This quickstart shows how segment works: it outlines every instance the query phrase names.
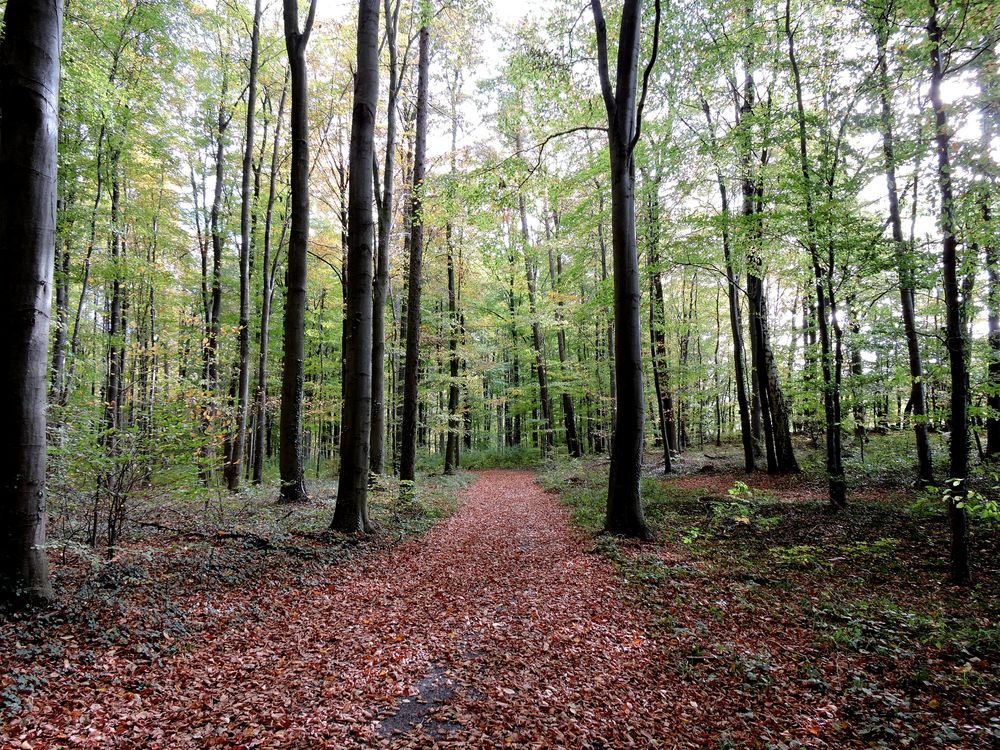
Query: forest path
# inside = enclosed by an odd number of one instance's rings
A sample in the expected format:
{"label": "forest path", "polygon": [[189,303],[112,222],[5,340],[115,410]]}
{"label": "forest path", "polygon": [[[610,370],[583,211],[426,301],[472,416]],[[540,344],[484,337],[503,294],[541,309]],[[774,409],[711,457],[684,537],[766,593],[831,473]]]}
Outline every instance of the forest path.
{"label": "forest path", "polygon": [[656,643],[644,634],[647,616],[624,600],[625,586],[604,557],[587,552],[588,542],[570,529],[567,511],[525,471],[484,471],[464,493],[461,509],[423,536],[355,565],[324,568],[324,581],[306,581],[291,589],[263,583],[254,600],[229,609],[207,596],[191,615],[207,621],[188,651],[131,674],[110,656],[106,669],[117,678],[95,689],[92,705],[66,706],[62,730],[75,746],[169,748],[205,747],[330,748],[357,747],[664,747],[651,738],[665,735],[663,684]]}

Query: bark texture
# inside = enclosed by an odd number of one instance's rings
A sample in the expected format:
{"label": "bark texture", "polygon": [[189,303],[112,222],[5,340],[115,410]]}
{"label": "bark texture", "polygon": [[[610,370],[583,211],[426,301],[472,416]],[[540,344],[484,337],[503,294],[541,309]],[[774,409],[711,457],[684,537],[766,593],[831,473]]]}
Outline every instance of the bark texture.
{"label": "bark texture", "polygon": [[5,323],[0,329],[0,350],[4,353],[0,368],[4,397],[0,427],[6,443],[0,462],[0,608],[46,603],[52,596],[45,545],[45,507],[47,347],[52,292],[55,237],[59,79],[63,5],[61,0],[8,0],[4,15],[4,33],[0,48],[0,244],[5,256],[5,271],[0,277],[0,314]]}

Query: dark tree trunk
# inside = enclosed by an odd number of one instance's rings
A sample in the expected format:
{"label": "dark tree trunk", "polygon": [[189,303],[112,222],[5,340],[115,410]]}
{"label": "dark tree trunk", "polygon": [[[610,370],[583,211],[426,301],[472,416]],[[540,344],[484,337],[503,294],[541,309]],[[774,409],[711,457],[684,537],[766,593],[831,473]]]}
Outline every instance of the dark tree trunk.
{"label": "dark tree trunk", "polygon": [[399,72],[397,35],[400,1],[396,0],[394,8],[390,8],[390,0],[385,0],[385,27],[389,61],[389,72],[386,135],[382,193],[378,208],[378,241],[373,284],[372,367],[372,394],[369,467],[372,474],[383,475],[385,470],[386,407],[385,397],[385,310],[389,281],[389,254],[394,206],[395,153],[397,136],[397,102],[401,84]]}
{"label": "dark tree trunk", "polygon": [[970,582],[968,518],[964,503],[966,497],[969,457],[968,434],[968,389],[966,339],[962,319],[962,303],[957,276],[958,266],[955,208],[950,157],[951,140],[947,115],[941,96],[941,86],[944,75],[942,60],[942,30],[939,24],[937,0],[932,0],[927,31],[931,49],[930,95],[935,121],[935,137],[938,162],[937,169],[940,194],[940,226],[942,234],[942,262],[946,315],[946,331],[951,383],[950,456],[948,503],[951,532],[950,569],[952,581],[964,585]]}
{"label": "dark tree trunk", "polygon": [[[450,220],[446,226],[446,252],[448,296],[449,346],[448,422],[445,451],[444,474],[453,474],[459,465],[460,457],[460,423],[459,408],[460,404],[458,340],[461,329],[457,309],[458,297],[453,226]],[[453,75],[451,94],[452,100],[451,123],[451,179],[455,179],[458,123],[458,100],[460,85],[460,70],[456,68]]]}
{"label": "dark tree trunk", "polygon": [[[727,282],[727,290],[730,326],[733,348],[734,373],[741,432],[745,471],[749,473],[755,471],[754,433],[752,424],[750,402],[747,393],[747,381],[745,369],[745,352],[739,295],[738,278],[733,264],[730,225],[731,214],[725,178],[721,170],[717,168],[716,175],[720,195],[722,224],[722,241]],[[705,99],[702,104],[709,128],[711,141],[714,150],[716,142],[709,106]]]}
{"label": "dark tree trunk", "polygon": [[360,0],[357,38],[357,65],[349,158],[351,175],[349,187],[348,223],[348,275],[346,291],[344,369],[344,401],[340,450],[340,469],[336,506],[331,529],[348,532],[370,532],[367,497],[372,409],[373,275],[374,270],[375,230],[372,208],[374,196],[374,129],[378,98],[378,58],[379,0]]}
{"label": "dark tree trunk", "polygon": [[[548,248],[549,267],[553,290],[557,295],[555,316],[557,327],[557,343],[561,375],[564,379],[568,355],[565,330],[563,320],[563,302],[559,292],[562,274],[562,254],[557,252],[554,264],[551,244]],[[578,434],[575,410],[572,397],[564,385],[561,397],[568,453],[572,457],[581,457],[583,453],[583,447]]]}
{"label": "dark tree trunk", "polygon": [[664,329],[665,319],[664,297],[659,254],[659,205],[655,182],[647,199],[648,242],[647,251],[647,261],[650,280],[649,317],[650,339],[650,351],[659,420],[663,445],[664,469],[665,474],[672,472],[671,450],[675,443],[673,428],[672,400],[669,396],[670,382],[666,359],[666,338]]}
{"label": "dark tree trunk", "polygon": [[47,348],[55,243],[59,77],[63,6],[61,0],[8,0],[4,15],[4,33],[0,48],[0,245],[5,251],[5,271],[0,277],[2,318],[5,322],[0,337],[5,405],[2,411],[2,433],[6,442],[0,469],[3,496],[0,506],[0,607],[9,608],[48,603],[53,594],[49,581],[45,536],[46,413]]}
{"label": "dark tree trunk", "polygon": [[410,203],[410,221],[411,229],[408,277],[406,344],[401,442],[400,480],[410,482],[415,480],[416,442],[417,438],[419,357],[421,312],[420,307],[422,280],[422,261],[424,238],[424,223],[422,213],[426,152],[426,136],[427,132],[430,42],[428,28],[425,18],[419,34],[418,91],[417,97],[416,136],[412,189]]}
{"label": "dark tree trunk", "polygon": [[[633,153],[641,128],[641,106],[636,103],[642,3],[638,0],[625,0],[619,38],[615,88],[613,92],[609,71],[606,24],[600,0],[592,0],[598,44],[598,66],[602,92],[607,113],[611,176],[616,383],[617,406],[614,427],[605,525],[607,532],[646,539],[653,538],[644,517],[640,486],[644,447],[644,403],[641,353],[640,286],[635,219],[635,173]],[[654,40],[658,41],[660,6],[658,1]],[[655,57],[655,48],[647,70],[651,70]]]}
{"label": "dark tree trunk", "polygon": [[245,451],[249,389],[250,365],[250,287],[251,217],[253,157],[260,24],[261,12],[261,0],[256,0],[252,28],[244,154],[242,168],[240,274],[239,371],[236,398],[235,428],[228,462],[224,472],[229,490],[234,491],[239,489]]}
{"label": "dark tree trunk", "polygon": [[987,399],[988,413],[986,421],[987,444],[985,453],[989,456],[1000,454],[1000,247],[1000,243],[990,202],[996,194],[998,177],[995,165],[992,161],[990,149],[994,138],[1000,136],[1000,81],[997,74],[997,59],[993,46],[985,46],[978,68],[978,79],[980,90],[981,156],[982,162],[979,171],[983,178],[982,191],[979,201],[985,249],[986,264],[989,278],[986,296],[986,304],[988,315],[988,332],[989,356],[987,374]]}
{"label": "dark tree trunk", "polygon": [[818,305],[818,317],[821,351],[821,368],[823,379],[823,397],[826,422],[826,463],[830,504],[834,509],[846,506],[846,483],[843,469],[839,407],[839,377],[835,377],[829,322],[832,316],[827,308],[827,297],[829,289],[829,277],[834,271],[832,259],[827,268],[823,268],[817,245],[817,230],[813,201],[811,173],[808,160],[806,122],[800,73],[795,52],[794,35],[791,25],[790,2],[786,0],[785,29],[789,51],[789,58],[796,97],[799,155],[805,206],[805,215],[807,227],[807,242],[813,269]]}
{"label": "dark tree trunk", "polygon": [[876,39],[878,87],[881,107],[881,131],[887,188],[890,224],[898,274],[903,325],[907,348],[910,382],[910,401],[912,410],[918,463],[918,479],[922,486],[933,482],[932,457],[928,434],[927,412],[923,370],[917,332],[914,293],[914,269],[915,261],[911,246],[904,239],[897,184],[895,146],[887,54],[889,23],[887,7],[873,22]]}
{"label": "dark tree trunk", "polygon": [[272,240],[273,218],[278,180],[280,136],[289,79],[287,70],[276,116],[270,171],[268,195],[265,213],[262,260],[261,264],[262,294],[257,377],[257,390],[255,399],[256,417],[256,434],[253,457],[252,484],[259,485],[263,480],[264,455],[269,455],[268,444],[267,390],[270,317],[280,245],[272,260]]}
{"label": "dark tree trunk", "polygon": [[279,456],[282,502],[306,501],[302,442],[305,320],[309,218],[309,201],[308,84],[305,52],[315,15],[316,0],[311,0],[308,16],[303,30],[299,32],[297,0],[283,0],[284,31],[290,70],[292,159],[290,174],[291,202],[291,225],[289,242],[284,327],[284,345],[280,419]]}

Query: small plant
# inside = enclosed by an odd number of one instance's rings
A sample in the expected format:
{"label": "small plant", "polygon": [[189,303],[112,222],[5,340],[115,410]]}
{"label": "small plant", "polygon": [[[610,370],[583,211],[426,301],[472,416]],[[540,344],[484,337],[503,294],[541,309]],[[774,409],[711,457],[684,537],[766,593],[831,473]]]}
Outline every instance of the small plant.
{"label": "small plant", "polygon": [[804,570],[818,569],[830,565],[819,557],[819,548],[811,545],[798,545],[791,547],[779,547],[770,549],[770,554],[778,565],[782,567]]}

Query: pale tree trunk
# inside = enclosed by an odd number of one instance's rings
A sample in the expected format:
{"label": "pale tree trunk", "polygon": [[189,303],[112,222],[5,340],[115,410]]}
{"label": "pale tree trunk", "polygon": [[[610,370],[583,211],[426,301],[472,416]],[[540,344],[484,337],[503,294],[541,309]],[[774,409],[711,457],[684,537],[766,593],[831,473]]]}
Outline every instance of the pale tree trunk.
{"label": "pale tree trunk", "polygon": [[252,474],[252,484],[259,485],[263,480],[263,469],[267,438],[267,389],[270,316],[278,259],[280,255],[280,243],[272,261],[272,231],[278,179],[281,127],[286,99],[289,77],[286,72],[276,118],[270,169],[268,194],[263,233],[263,246],[261,267],[262,289],[257,379],[257,390],[255,398],[256,420]]}
{"label": "pale tree trunk", "polygon": [[633,152],[640,133],[642,108],[649,73],[655,60],[660,18],[660,2],[656,2],[656,27],[654,31],[654,50],[644,76],[642,97],[636,105],[642,7],[641,0],[625,0],[619,38],[615,90],[610,79],[606,25],[600,0],[592,0],[598,44],[598,67],[602,93],[608,117],[608,137],[611,167],[612,227],[612,252],[614,276],[614,301],[616,388],[617,407],[613,434],[605,526],[608,532],[646,539],[653,537],[645,521],[640,486],[644,447],[644,402],[641,354],[640,285],[635,218],[635,170]]}
{"label": "pale tree trunk", "polygon": [[250,359],[250,295],[251,207],[252,198],[251,187],[255,125],[255,117],[261,10],[261,0],[256,0],[252,29],[244,152],[242,168],[240,272],[239,370],[235,409],[235,429],[229,454],[229,460],[224,470],[229,490],[234,491],[239,489],[245,450],[249,393]]}
{"label": "pale tree trunk", "polygon": [[351,175],[349,187],[348,223],[348,275],[346,292],[344,370],[344,402],[340,448],[340,468],[336,506],[331,528],[343,532],[370,532],[367,497],[372,406],[372,362],[373,274],[375,231],[372,207],[374,196],[374,125],[378,99],[378,43],[379,9],[378,0],[360,0],[357,38],[357,63],[349,159]]}
{"label": "pale tree trunk", "polygon": [[309,198],[308,89],[305,51],[315,18],[316,0],[311,1],[304,29],[299,32],[297,0],[283,0],[284,31],[290,70],[292,159],[290,177],[291,226],[288,253],[287,283],[284,326],[284,347],[280,421],[279,456],[282,502],[306,501],[302,442],[305,320],[309,218]]}
{"label": "pale tree trunk", "polygon": [[968,428],[968,391],[966,339],[962,318],[962,304],[957,276],[958,266],[958,246],[950,154],[951,140],[947,114],[941,96],[941,86],[944,75],[942,59],[942,30],[939,24],[937,0],[932,0],[927,30],[931,56],[930,97],[935,120],[935,137],[938,162],[937,170],[940,194],[940,227],[942,235],[942,261],[946,316],[946,332],[951,384],[951,424],[948,505],[951,530],[950,569],[951,577],[955,583],[966,584],[970,582],[968,518],[964,503],[968,491],[966,484],[969,461]]}
{"label": "pale tree trunk", "polygon": [[418,412],[418,390],[421,312],[422,264],[424,237],[424,223],[422,212],[426,154],[430,46],[427,19],[423,19],[419,36],[418,90],[417,99],[415,152],[413,168],[413,179],[410,203],[410,238],[408,275],[406,347],[403,390],[403,409],[401,435],[400,481],[411,482],[415,481],[415,470]]}
{"label": "pale tree trunk", "polygon": [[547,373],[540,322],[538,316],[536,292],[537,280],[537,265],[532,258],[530,235],[528,227],[526,205],[523,194],[520,194],[518,202],[523,249],[525,273],[531,319],[532,341],[535,354],[535,371],[539,392],[538,396],[543,425],[540,446],[542,456],[546,455],[553,445],[554,423],[552,416],[552,406],[549,395]]}
{"label": "pale tree trunk", "polygon": [[61,0],[8,0],[4,15],[4,33],[0,48],[0,245],[5,251],[5,271],[0,277],[0,303],[5,324],[0,335],[0,349],[3,353],[2,379],[5,404],[0,418],[6,446],[0,464],[3,497],[0,501],[0,608],[42,604],[52,599],[45,545],[46,397],[47,348],[55,240],[59,74],[63,9]]}

